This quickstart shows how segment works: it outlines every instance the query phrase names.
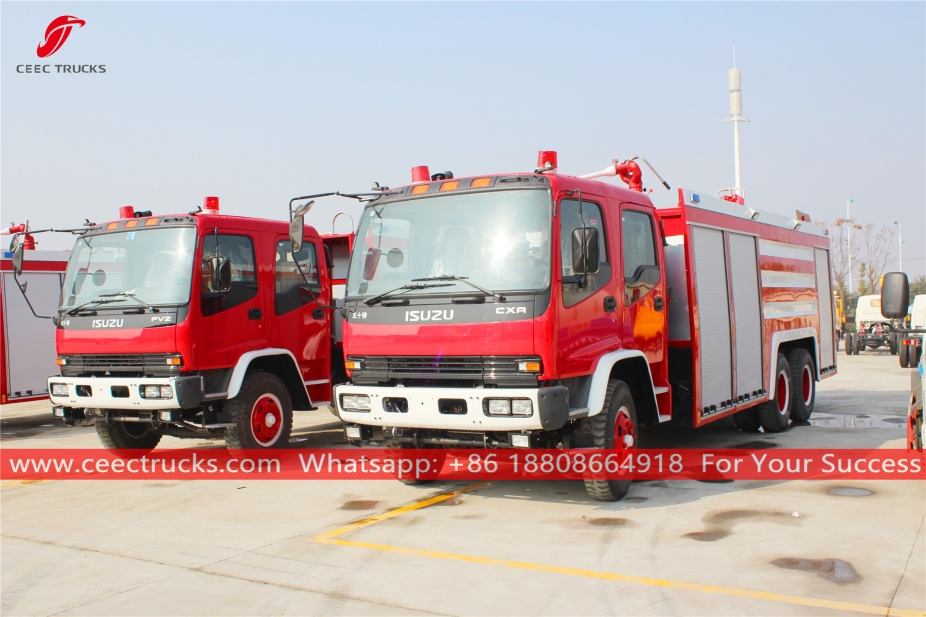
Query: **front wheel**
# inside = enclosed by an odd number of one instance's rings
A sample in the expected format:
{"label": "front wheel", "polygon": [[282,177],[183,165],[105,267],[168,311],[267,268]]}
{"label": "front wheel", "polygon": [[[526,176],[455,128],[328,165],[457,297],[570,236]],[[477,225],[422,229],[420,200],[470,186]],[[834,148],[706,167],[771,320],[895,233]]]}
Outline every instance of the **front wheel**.
{"label": "front wheel", "polygon": [[901,341],[899,352],[899,363],[901,368],[907,368],[909,365],[909,348],[910,346]]}
{"label": "front wheel", "polygon": [[787,359],[784,354],[779,354],[775,374],[775,395],[773,399],[759,406],[757,412],[762,426],[765,432],[780,432],[789,428],[791,415],[791,398],[792,394],[791,383],[791,369]]}
{"label": "front wheel", "polygon": [[150,424],[146,422],[116,422],[110,423],[101,419],[95,425],[97,434],[103,446],[109,450],[138,450],[142,453],[153,450],[158,444],[162,435]]}
{"label": "front wheel", "polygon": [[860,343],[858,335],[854,335],[852,342],[852,353],[855,355],[859,355],[860,349]]}
{"label": "front wheel", "polygon": [[852,348],[853,334],[848,332],[845,336],[845,340],[843,345],[844,349],[846,355],[851,356],[852,354]]}
{"label": "front wheel", "polygon": [[288,446],[293,422],[293,413],[291,400],[288,390],[280,379],[274,375],[264,372],[253,372],[246,376],[236,397],[226,402],[224,410],[228,411],[235,426],[226,429],[225,440],[227,448],[234,450],[272,448],[284,448]]}
{"label": "front wheel", "polygon": [[[633,398],[629,388],[625,382],[618,380],[610,380],[602,410],[598,415],[585,419],[583,429],[592,433],[594,446],[600,449],[613,450],[617,452],[619,461],[624,460],[622,454],[633,451],[637,444],[637,418]],[[623,498],[629,490],[632,480],[585,480],[585,486],[590,497],[599,501],[617,501]]]}

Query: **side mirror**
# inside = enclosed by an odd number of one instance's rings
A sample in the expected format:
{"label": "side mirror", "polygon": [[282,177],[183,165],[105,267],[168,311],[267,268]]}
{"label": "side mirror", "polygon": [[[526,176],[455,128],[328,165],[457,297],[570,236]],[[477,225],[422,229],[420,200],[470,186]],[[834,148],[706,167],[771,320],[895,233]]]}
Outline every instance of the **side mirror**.
{"label": "side mirror", "polygon": [[227,257],[221,256],[211,258],[212,289],[216,293],[227,293],[231,288],[232,279],[231,262]]}
{"label": "side mirror", "polygon": [[901,272],[891,272],[884,275],[881,292],[881,312],[883,316],[894,319],[902,319],[906,317],[909,304],[909,282],[906,274]]}
{"label": "side mirror", "polygon": [[22,273],[23,261],[23,246],[20,241],[14,249],[13,253],[12,262],[14,271],[17,276]]}
{"label": "side mirror", "polygon": [[381,250],[377,248],[371,248],[366,255],[364,264],[363,275],[364,280],[371,280],[375,275],[381,256]]}
{"label": "side mirror", "polygon": [[301,216],[296,216],[290,224],[289,235],[292,245],[292,251],[294,254],[302,251],[304,231],[304,217],[300,215]]}
{"label": "side mirror", "polygon": [[595,228],[578,228],[573,230],[572,237],[572,247],[573,269],[576,274],[594,274],[599,271],[600,263],[600,252],[598,230]]}

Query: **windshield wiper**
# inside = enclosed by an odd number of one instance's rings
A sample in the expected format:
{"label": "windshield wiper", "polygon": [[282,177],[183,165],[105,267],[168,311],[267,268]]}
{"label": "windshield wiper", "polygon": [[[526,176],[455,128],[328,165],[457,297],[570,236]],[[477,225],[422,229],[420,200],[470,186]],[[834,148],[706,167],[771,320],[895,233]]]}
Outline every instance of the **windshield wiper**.
{"label": "windshield wiper", "polygon": [[477,285],[469,281],[467,277],[461,277],[453,275],[441,275],[441,276],[413,279],[413,282],[424,281],[451,280],[459,281],[472,287],[482,292],[487,295],[495,298],[500,302],[505,302],[506,300],[505,296]]}
{"label": "windshield wiper", "polygon": [[380,302],[387,297],[397,292],[402,292],[430,288],[452,286],[452,284],[434,284],[426,285],[417,284],[413,285],[405,285],[383,293],[365,301],[366,306],[372,306]]}
{"label": "windshield wiper", "polygon": [[140,299],[134,294],[135,290],[114,293],[108,294],[103,294],[99,297],[127,297],[133,299],[141,305],[146,309],[150,309],[152,312],[156,313],[160,312],[160,309],[151,306],[146,303]]}
{"label": "windshield wiper", "polygon": [[102,304],[114,303],[123,302],[123,299],[96,299],[85,303],[73,309],[68,310],[66,314],[70,316],[78,315],[77,313],[87,307],[92,305],[94,306]]}

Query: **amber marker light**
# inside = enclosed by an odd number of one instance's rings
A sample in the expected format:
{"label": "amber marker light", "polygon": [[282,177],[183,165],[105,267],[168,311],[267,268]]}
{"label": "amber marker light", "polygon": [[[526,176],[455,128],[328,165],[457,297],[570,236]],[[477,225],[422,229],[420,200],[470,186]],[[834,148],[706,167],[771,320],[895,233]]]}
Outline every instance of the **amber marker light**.
{"label": "amber marker light", "polygon": [[150,218],[145,221],[144,226],[150,226],[157,225],[159,221],[159,218]]}
{"label": "amber marker light", "polygon": [[429,185],[425,184],[423,184],[414,187],[410,193],[414,195],[426,193],[428,189]]}
{"label": "amber marker light", "polygon": [[119,223],[117,222],[112,222],[107,225],[105,229],[108,230],[116,229],[119,225]]}
{"label": "amber marker light", "polygon": [[459,181],[451,181],[449,182],[445,182],[440,186],[440,192],[456,190],[459,185]]}
{"label": "amber marker light", "polygon": [[482,188],[490,186],[492,181],[491,176],[486,178],[479,178],[472,180],[470,188]]}

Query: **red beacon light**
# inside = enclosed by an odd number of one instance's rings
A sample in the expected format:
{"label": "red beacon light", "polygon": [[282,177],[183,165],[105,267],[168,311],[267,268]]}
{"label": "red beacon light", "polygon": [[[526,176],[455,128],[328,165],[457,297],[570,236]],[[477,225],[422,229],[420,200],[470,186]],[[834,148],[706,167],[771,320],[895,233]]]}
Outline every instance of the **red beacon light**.
{"label": "red beacon light", "polygon": [[538,171],[544,170],[549,171],[553,171],[555,172],[558,167],[557,156],[557,151],[539,151],[537,165]]}
{"label": "red beacon light", "polygon": [[220,209],[219,204],[219,198],[215,196],[207,196],[204,200],[203,211],[207,213],[218,213]]}
{"label": "red beacon light", "polygon": [[412,176],[412,183],[429,182],[431,178],[428,166],[417,166],[412,168],[411,172]]}
{"label": "red beacon light", "polygon": [[128,219],[135,218],[135,211],[133,206],[122,206],[119,210],[119,219]]}

